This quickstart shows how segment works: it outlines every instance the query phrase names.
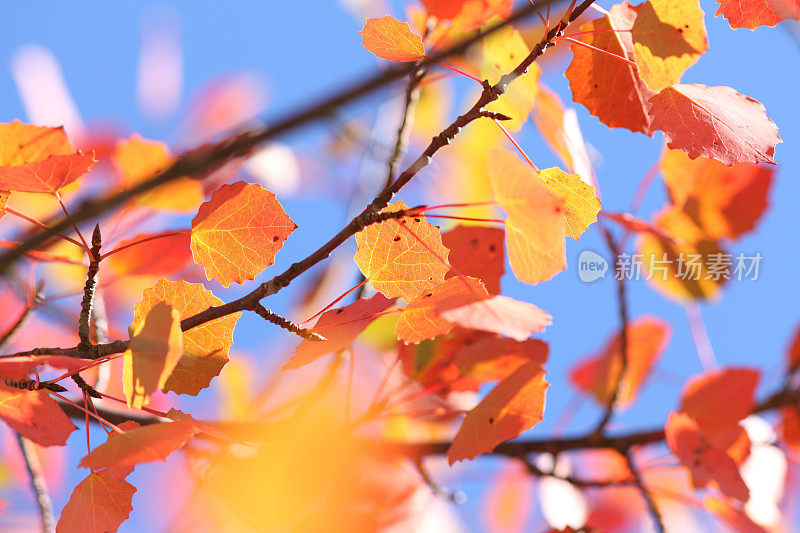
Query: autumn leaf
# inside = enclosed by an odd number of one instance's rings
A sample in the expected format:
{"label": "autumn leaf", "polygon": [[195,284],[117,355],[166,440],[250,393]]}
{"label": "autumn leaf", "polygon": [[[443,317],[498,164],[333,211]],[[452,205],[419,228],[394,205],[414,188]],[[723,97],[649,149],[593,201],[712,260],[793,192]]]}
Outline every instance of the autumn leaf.
{"label": "autumn leaf", "polygon": [[0,191],[0,219],[2,219],[6,212],[5,210],[11,195],[11,193],[7,191]]}
{"label": "autumn leaf", "polygon": [[535,361],[542,365],[546,364],[549,348],[546,343],[537,339],[528,339],[521,341],[509,338],[489,336],[480,338],[474,342],[465,345],[455,353],[453,359],[454,363],[463,373],[480,381],[491,381],[503,379],[528,362]]}
{"label": "autumn leaf", "polygon": [[0,384],[0,418],[6,422],[11,429],[39,445],[44,446],[63,446],[72,432],[77,428],[59,406],[57,402],[44,391],[31,391],[15,389]]}
{"label": "autumn leaf", "polygon": [[[640,388],[654,364],[668,344],[672,329],[665,321],[653,316],[644,316],[628,323],[627,339],[628,345],[626,370],[619,384],[620,391],[617,400],[619,407],[629,406],[636,397]],[[622,368],[621,349],[621,334],[617,333],[607,344],[601,353],[582,362],[572,370],[571,381],[580,390],[591,395],[602,405],[606,405],[614,395]]]}
{"label": "autumn leaf", "polygon": [[[447,261],[449,251],[442,243],[438,228],[426,221],[422,215],[417,215],[384,221],[367,227],[355,235],[358,246],[354,259],[362,273],[374,288],[389,298],[401,297],[409,303],[420,294],[443,282],[450,265]],[[383,212],[393,212],[409,209],[403,201],[397,201],[386,207]]]}
{"label": "autumn leaf", "polygon": [[451,21],[454,27],[464,31],[476,29],[495,16],[506,19],[511,15],[513,0],[422,0],[423,5],[430,15],[444,21]]}
{"label": "autumn leaf", "polygon": [[717,160],[729,166],[738,163],[756,163],[763,162],[775,164],[774,156],[776,144],[782,142],[776,124],[767,117],[764,106],[757,101],[741,94],[728,87],[710,87],[699,84],[679,84],[666,88],[648,100],[651,105],[649,112],[653,129],[663,131],[669,148],[684,150],[690,158],[705,157]]}
{"label": "autumn leaf", "polygon": [[509,261],[513,272],[519,280],[533,284],[549,279],[566,268],[562,201],[549,191],[537,173],[508,151],[497,149],[492,152],[489,161],[489,178],[497,201],[507,214],[506,229],[506,239]]}
{"label": "autumn leaf", "polygon": [[107,471],[100,471],[91,473],[75,487],[69,500],[62,511],[56,529],[56,533],[106,533],[116,531],[121,524],[127,519],[132,508],[132,498],[137,489],[125,480],[116,478]]}
{"label": "autumn leaf", "polygon": [[558,168],[554,167],[539,171],[539,175],[551,193],[562,200],[562,214],[565,230],[565,235],[577,240],[586,229],[597,220],[597,214],[600,210],[601,205],[593,187],[583,182],[578,174],[569,174]]}
{"label": "autumn leaf", "polygon": [[533,427],[542,420],[546,391],[548,384],[544,377],[545,373],[539,361],[531,361],[497,384],[476,407],[468,412],[451,445],[447,452],[447,459],[450,464],[460,460],[471,459],[482,453],[490,452],[500,443],[515,438],[524,431]]}
{"label": "autumn leaf", "polygon": [[490,296],[482,283],[478,279],[462,276],[456,276],[447,280],[409,302],[403,311],[395,327],[398,339],[406,343],[418,343],[424,340],[449,333],[455,325],[441,316],[442,311],[465,303],[469,303],[486,299]]}
{"label": "autumn leaf", "polygon": [[678,83],[685,70],[692,66],[708,48],[708,44],[704,20],[704,13],[698,0],[649,0],[634,8],[637,12],[636,18],[631,30],[631,36],[634,44],[635,60],[638,67],[638,74],[651,91],[657,92],[673,84]]}
{"label": "autumn leaf", "polygon": [[495,333],[510,337],[518,341],[523,341],[533,334],[543,330],[552,323],[552,316],[532,304],[501,295],[497,295],[485,300],[470,302],[459,302],[459,306],[451,305],[444,307],[439,303],[437,310],[441,317],[462,327]]}
{"label": "autumn leaf", "polygon": [[183,336],[179,320],[180,312],[163,302],[159,302],[151,308],[136,330],[131,328],[129,348],[124,354],[123,386],[128,406],[138,409],[149,402],[149,396],[155,391],[164,387],[169,377],[183,355]]}
{"label": "autumn leaf", "polygon": [[732,28],[745,28],[754,29],[760,26],[774,26],[786,19],[800,20],[800,3],[796,0],[716,0],[719,6],[715,16],[723,15],[727,19]]}
{"label": "autumn leaf", "polygon": [[69,142],[63,128],[42,127],[26,124],[16,120],[10,123],[0,124],[0,191],[12,191],[42,193],[55,193],[74,182],[91,169],[95,163],[94,152],[84,153],[75,150]]}
{"label": "autumn leaf", "polygon": [[[655,94],[639,76],[636,67],[619,59],[578,44],[570,44],[574,57],[564,74],[569,80],[574,102],[582,104],[603,123],[610,127],[621,127],[651,135],[651,119],[647,112],[647,101]],[[625,30],[633,29],[637,16],[637,9],[626,2],[611,6],[608,15],[581,26],[580,32],[592,32],[577,37],[581,42],[631,61],[636,59],[632,33]]]}
{"label": "autumn leaf", "polygon": [[675,206],[683,210],[705,234],[714,239],[728,238],[735,239],[753,229],[766,209],[773,172],[772,168],[748,163],[740,163],[729,167],[717,161],[699,157],[693,160],[680,150],[667,150],[662,159],[661,166],[663,178]]}
{"label": "autumn leaf", "polygon": [[393,61],[406,62],[419,60],[425,57],[425,49],[421,38],[412,32],[408,24],[397,20],[386,14],[383,18],[375,18],[367,19],[364,28],[359,32],[363,39],[362,45],[372,53],[381,58]]}
{"label": "autumn leaf", "polygon": [[[173,163],[174,159],[165,143],[145,139],[135,133],[129,139],[117,141],[112,156],[112,161],[117,171],[120,175],[123,187],[130,188],[152,177],[165,169]],[[204,199],[200,181],[188,178],[181,178],[171,182],[163,184],[140,197],[136,202],[153,208],[174,211],[191,211]]]}
{"label": "autumn leaf", "polygon": [[[177,233],[168,231],[160,234],[140,234],[119,242],[115,248],[125,248],[108,256],[104,261],[118,278],[131,275],[140,276],[164,276],[176,273],[188,264],[192,259],[190,247],[190,232]],[[134,243],[138,243],[128,247],[124,247]]]}
{"label": "autumn leaf", "polygon": [[667,443],[669,447],[691,474],[693,486],[700,489],[714,480],[719,486],[721,491],[727,496],[746,502],[749,496],[749,491],[742,478],[734,460],[723,451],[715,447],[706,440],[697,423],[688,415],[681,413],[669,412],[665,430]]}
{"label": "autumn leaf", "polygon": [[157,423],[128,430],[121,434],[112,433],[107,442],[95,448],[80,461],[79,466],[97,470],[105,468],[118,468],[129,467],[137,464],[164,460],[173,452],[180,448],[199,431],[192,423],[185,421],[177,422]]}
{"label": "autumn leaf", "polygon": [[[234,313],[193,328],[183,334],[183,355],[162,389],[165,392],[171,391],[181,394],[197,395],[199,391],[208,386],[212,378],[218,375],[222,368],[228,360],[228,352],[233,343],[233,330],[241,313]],[[193,284],[182,280],[176,281],[161,280],[153,287],[145,290],[142,301],[134,306],[134,317],[131,327],[133,331],[138,331],[151,309],[162,301],[179,312],[181,321],[214,306],[225,303],[205,289],[201,284]]]}
{"label": "autumn leaf", "polygon": [[[498,82],[503,75],[515,69],[530,53],[528,48],[519,32],[510,26],[506,26],[485,37],[483,41],[481,71],[481,77],[493,84]],[[538,89],[538,81],[542,71],[537,64],[533,63],[523,75],[517,78],[508,85],[505,92],[499,99],[487,106],[488,110],[500,113],[512,118],[503,123],[506,128],[518,131],[534,107]]]}
{"label": "autumn leaf", "polygon": [[16,357],[9,357],[0,359],[0,381],[24,378],[35,369],[46,366],[63,370],[77,370],[91,363],[92,359],[86,359],[69,356],[18,356]]}
{"label": "autumn leaf", "polygon": [[500,280],[504,272],[504,231],[499,228],[472,226],[457,226],[441,235],[443,245],[450,250],[448,260],[452,268],[446,275],[446,279],[460,275],[478,278],[484,285],[489,294],[500,294]]}
{"label": "autumn leaf", "polygon": [[274,194],[258,185],[240,181],[233,184],[221,186],[213,195],[210,200],[202,205],[192,221],[191,248],[194,260],[204,268],[208,279],[216,278],[226,288],[233,282],[242,283],[246,280],[251,280],[274,262],[276,253],[297,226],[286,214]]}
{"label": "autumn leaf", "polygon": [[322,314],[312,329],[324,337],[326,341],[319,341],[303,340],[298,346],[290,360],[283,366],[283,370],[295,369],[310,363],[327,354],[344,349],[351,345],[362,331],[375,319],[375,315],[385,310],[394,304],[395,299],[388,299],[381,294],[376,294],[369,298],[364,298],[346,306],[329,310]]}

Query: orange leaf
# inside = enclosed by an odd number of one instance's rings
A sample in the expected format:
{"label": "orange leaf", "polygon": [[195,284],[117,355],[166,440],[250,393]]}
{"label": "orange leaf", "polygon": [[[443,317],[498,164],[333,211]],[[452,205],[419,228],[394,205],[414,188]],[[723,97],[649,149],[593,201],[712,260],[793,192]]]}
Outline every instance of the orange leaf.
{"label": "orange leaf", "polygon": [[734,239],[753,229],[756,223],[767,207],[767,196],[770,188],[773,172],[772,168],[748,163],[740,163],[729,167],[717,161],[699,157],[693,160],[680,150],[667,150],[661,161],[662,174],[673,203],[680,208],[709,236],[716,239],[725,238]]}
{"label": "orange leaf", "polygon": [[[651,119],[647,112],[647,101],[655,94],[639,76],[636,68],[621,60],[577,44],[570,44],[574,57],[564,75],[569,79],[574,101],[587,107],[591,114],[610,127],[622,127],[652,136]],[[628,30],[633,29],[637,15],[637,8],[625,2],[611,6],[608,15],[581,26],[580,31],[597,32],[578,36],[579,41],[621,57],[633,61],[635,52],[631,32],[609,30]]]}
{"label": "orange leaf", "polygon": [[[183,355],[164,386],[164,392],[173,391],[179,394],[197,395],[199,391],[208,386],[212,378],[218,375],[222,368],[228,360],[228,352],[233,343],[233,330],[241,313],[237,313],[211,321],[187,331],[183,336]],[[185,281],[170,281],[161,279],[154,287],[145,290],[142,301],[134,306],[134,318],[130,328],[138,332],[151,309],[161,302],[164,302],[179,312],[181,321],[213,306],[225,303],[205,289],[202,284],[192,284]]]}
{"label": "orange leaf", "polygon": [[243,283],[245,279],[251,280],[266,268],[274,263],[275,255],[297,226],[287,215],[273,193],[256,184],[250,184],[240,181],[233,184],[221,186],[213,195],[210,200],[202,205],[192,223],[191,248],[195,262],[204,267],[208,279],[216,278],[225,288],[233,282]]}
{"label": "orange leaf", "polygon": [[458,226],[441,235],[443,245],[450,250],[448,261],[451,265],[451,270],[447,273],[446,278],[450,278],[458,275],[468,276],[480,279],[484,284],[489,294],[500,294],[500,280],[504,272],[504,231],[499,228],[495,228],[472,226]]}
{"label": "orange leaf", "polygon": [[139,234],[118,243],[116,247],[121,247],[153,237],[163,236],[130,247],[110,255],[105,261],[118,278],[129,275],[148,276],[164,276],[176,273],[191,261],[190,238],[190,233],[172,235],[173,232],[164,232],[164,234]]}
{"label": "orange leaf", "polygon": [[[622,407],[629,405],[633,402],[641,386],[653,365],[668,344],[671,333],[670,325],[655,316],[644,316],[629,323],[628,332],[628,364],[620,385],[618,404]],[[622,363],[621,354],[621,338],[619,333],[609,341],[605,348],[599,355],[592,357],[576,366],[571,373],[571,381],[577,388],[593,396],[602,405],[606,405],[614,394]]]}
{"label": "orange leaf", "polygon": [[754,405],[754,393],[759,377],[759,371],[747,368],[727,368],[703,373],[690,379],[683,389],[680,411],[690,416],[697,424],[707,439],[722,449],[726,449],[737,436],[740,429],[738,423],[752,412]]}
{"label": "orange leaf", "polygon": [[16,120],[10,123],[0,124],[0,190],[7,191],[55,193],[78,179],[92,168],[96,162],[93,152],[85,154],[75,150],[69,142],[63,128],[42,127],[26,124]]}
{"label": "orange leaf", "polygon": [[95,448],[80,461],[79,466],[94,469],[129,467],[137,464],[164,460],[173,452],[180,448],[199,431],[192,423],[186,421],[159,423],[128,430],[121,434],[117,433],[112,433],[106,443]]}
{"label": "orange leaf", "polygon": [[[401,297],[409,303],[420,294],[443,282],[449,267],[447,260],[449,252],[442,244],[438,227],[427,222],[422,215],[392,219],[368,226],[356,235],[358,247],[354,259],[362,273],[374,288],[389,298]],[[393,212],[408,209],[407,205],[400,200],[386,207],[383,212]]]}
{"label": "orange leaf", "polygon": [[383,18],[375,18],[367,19],[364,28],[359,32],[363,39],[362,45],[368,50],[377,56],[384,59],[402,62],[415,61],[425,57],[425,49],[421,38],[412,32],[408,24],[397,20],[386,14]]}
{"label": "orange leaf", "polygon": [[399,339],[406,343],[418,343],[424,340],[449,333],[455,325],[441,316],[441,308],[445,309],[463,304],[482,300],[488,297],[488,293],[482,283],[478,279],[462,276],[457,276],[447,280],[411,301],[405,308],[396,325],[395,330]]}
{"label": "orange leaf", "polygon": [[752,163],[765,162],[775,164],[774,156],[776,144],[782,142],[776,124],[767,117],[764,106],[757,101],[741,94],[728,87],[710,87],[699,84],[679,84],[667,88],[649,99],[651,106],[649,110],[653,129],[663,131],[668,147],[683,150],[690,158],[705,157],[715,159],[727,165],[748,162]]}
{"label": "orange leaf", "polygon": [[471,459],[480,454],[492,451],[498,444],[516,437],[524,431],[533,427],[542,420],[546,391],[548,384],[544,377],[545,373],[538,361],[531,361],[497,384],[476,407],[468,412],[447,453],[447,459],[450,464],[463,459]]}
{"label": "orange leaf", "polygon": [[[126,140],[121,140],[116,143],[112,157],[114,165],[121,177],[122,185],[126,188],[130,188],[150,178],[170,165],[174,159],[165,143],[145,139],[135,134]],[[186,211],[193,210],[203,199],[202,185],[199,181],[188,178],[181,178],[155,188],[138,199],[138,203],[155,208],[176,211]]]}
{"label": "orange leaf", "polygon": [[33,369],[41,367],[45,365],[63,370],[77,370],[92,362],[92,360],[79,358],[68,356],[21,356],[0,359],[0,382],[9,379],[17,379],[26,377]]}
{"label": "orange leaf", "polygon": [[327,354],[344,349],[351,345],[362,331],[375,319],[375,315],[385,310],[394,303],[394,299],[388,299],[380,294],[376,294],[370,298],[361,299],[347,306],[326,311],[319,319],[313,329],[328,340],[322,341],[303,340],[298,346],[290,360],[283,366],[283,370],[295,369],[310,363]]}
{"label": "orange leaf", "polygon": [[519,301],[509,297],[499,295],[485,300],[473,302],[460,302],[460,305],[443,308],[440,304],[438,311],[444,319],[465,328],[491,332],[501,334],[512,338],[518,341],[523,341],[533,334],[541,331],[546,327],[552,324],[552,316],[530,303]]}
{"label": "orange leaf", "polygon": [[732,28],[745,28],[754,29],[760,26],[774,26],[786,19],[800,20],[800,2],[796,0],[716,0],[720,4],[714,16],[724,15]]}
{"label": "orange leaf", "polygon": [[729,497],[745,501],[749,498],[749,491],[743,480],[733,459],[724,452],[714,446],[706,440],[697,423],[686,414],[670,412],[668,418],[665,429],[667,444],[691,473],[693,486],[697,488],[705,487],[709,482],[714,481],[719,485],[721,491]]}
{"label": "orange leaf", "polygon": [[549,279],[566,268],[562,202],[549,191],[537,173],[508,151],[497,149],[492,152],[489,161],[489,177],[497,201],[507,213],[506,230],[506,241],[510,265],[517,278],[525,282],[535,284]]}
{"label": "orange leaf", "polygon": [[45,391],[31,391],[15,389],[0,385],[0,416],[13,430],[41,446],[64,446],[69,436],[76,428],[54,399],[49,396]]}
{"label": "orange leaf", "polygon": [[422,0],[422,3],[430,15],[434,16],[441,20],[452,21],[454,27],[463,30],[472,30],[478,28],[495,16],[506,19],[511,15],[513,0]]}
{"label": "orange leaf", "polygon": [[179,317],[180,313],[165,302],[160,302],[151,308],[136,330],[131,329],[129,349],[124,353],[123,386],[128,406],[138,409],[149,402],[149,396],[158,389],[163,388],[183,354],[183,339]]}
{"label": "orange leaf", "polygon": [[55,533],[105,533],[115,531],[127,519],[132,508],[132,498],[137,489],[123,479],[118,479],[106,471],[91,472],[81,483],[75,487],[69,500],[63,509]]}
{"label": "orange leaf", "polygon": [[481,381],[491,381],[503,379],[528,362],[535,361],[543,365],[547,360],[549,348],[546,343],[537,339],[528,339],[521,342],[510,338],[494,337],[483,337],[472,343],[467,344],[455,353],[453,361],[463,373]]}
{"label": "orange leaf", "polygon": [[566,235],[577,241],[584,231],[593,223],[597,221],[597,214],[601,208],[600,200],[596,197],[595,188],[583,182],[578,174],[569,174],[556,167],[540,170],[539,175],[551,193],[562,201],[562,213]]}

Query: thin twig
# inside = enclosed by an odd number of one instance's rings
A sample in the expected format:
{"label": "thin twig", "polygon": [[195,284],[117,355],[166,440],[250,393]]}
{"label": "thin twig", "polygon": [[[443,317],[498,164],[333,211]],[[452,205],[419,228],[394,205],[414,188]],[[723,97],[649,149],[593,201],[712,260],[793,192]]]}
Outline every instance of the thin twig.
{"label": "thin twig", "polygon": [[324,341],[328,339],[310,330],[301,327],[282,316],[266,308],[259,303],[256,303],[251,310],[267,321],[291,332],[306,340],[313,341]]}
{"label": "thin twig", "polygon": [[102,241],[99,224],[97,224],[93,232],[92,239],[92,246],[90,250],[89,257],[90,262],[87,271],[87,279],[85,284],[78,324],[79,344],[79,348],[84,351],[88,351],[91,346],[90,333],[90,325],[92,309],[99,265],[101,259],[100,252]]}
{"label": "thin twig", "polygon": [[644,500],[657,532],[664,533],[665,529],[662,517],[653,497],[648,490],[646,486],[639,470],[635,464],[632,456],[632,452],[629,448],[624,455],[629,469],[634,479],[635,484]]}
{"label": "thin twig", "polygon": [[19,434],[16,435],[20,451],[23,457],[30,480],[31,487],[35,495],[40,517],[41,525],[41,531],[44,533],[52,533],[55,529],[55,517],[53,511],[52,503],[42,469],[36,453],[35,447],[31,441]]}

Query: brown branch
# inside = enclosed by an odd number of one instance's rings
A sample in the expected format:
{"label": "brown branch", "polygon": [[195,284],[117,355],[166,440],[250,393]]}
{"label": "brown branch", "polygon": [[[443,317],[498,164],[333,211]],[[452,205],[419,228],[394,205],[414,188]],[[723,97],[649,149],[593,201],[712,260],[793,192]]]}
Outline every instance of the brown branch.
{"label": "brown branch", "polygon": [[251,310],[267,321],[291,332],[306,340],[315,341],[323,341],[327,340],[322,336],[310,330],[301,327],[282,316],[277,314],[258,303]]}
{"label": "brown branch", "polygon": [[634,479],[634,482],[646,504],[649,514],[650,514],[657,533],[665,533],[665,529],[662,516],[652,496],[646,486],[639,470],[633,461],[632,452],[629,448],[624,455],[629,469]]}
{"label": "brown branch", "polygon": [[[201,147],[185,153],[164,170],[124,191],[102,199],[85,202],[68,218],[61,219],[25,241],[18,247],[0,256],[0,272],[4,272],[18,259],[28,251],[38,248],[54,237],[72,227],[73,222],[77,225],[88,220],[98,218],[107,212],[163,184],[185,176],[198,177],[207,174],[232,159],[246,155],[257,146],[300,127],[324,119],[339,108],[409,75],[416,70],[428,67],[452,55],[460,54],[488,35],[508,25],[526,18],[558,0],[543,0],[535,3],[525,5],[511,14],[509,18],[482,32],[478,32],[447,49],[431,55],[417,63],[393,67],[373,75],[303,108],[253,130],[231,136],[213,145]],[[547,34],[554,39],[568,25],[563,20]],[[578,17],[592,2],[586,1],[574,10],[569,22]],[[516,68],[514,77],[520,75],[542,53],[542,49],[520,70]],[[505,91],[506,83],[499,94]]]}
{"label": "brown branch", "polygon": [[39,511],[41,526],[42,533],[52,533],[55,529],[55,517],[53,511],[52,503],[44,476],[33,443],[21,435],[16,433],[20,451],[23,457],[30,480],[31,487],[34,493]]}
{"label": "brown branch", "polygon": [[99,264],[101,259],[100,252],[102,241],[99,224],[97,224],[93,232],[92,241],[92,246],[90,250],[89,265],[87,271],[87,278],[84,289],[81,304],[81,310],[78,323],[78,333],[80,341],[79,348],[84,351],[88,351],[91,346],[90,333],[90,324],[95,291],[99,269]]}
{"label": "brown branch", "polygon": [[541,469],[526,457],[520,457],[521,462],[523,463],[530,474],[539,477],[550,477],[567,482],[579,488],[597,488],[620,487],[635,485],[635,479],[583,479],[572,476],[562,476],[558,475],[553,472],[547,472]]}

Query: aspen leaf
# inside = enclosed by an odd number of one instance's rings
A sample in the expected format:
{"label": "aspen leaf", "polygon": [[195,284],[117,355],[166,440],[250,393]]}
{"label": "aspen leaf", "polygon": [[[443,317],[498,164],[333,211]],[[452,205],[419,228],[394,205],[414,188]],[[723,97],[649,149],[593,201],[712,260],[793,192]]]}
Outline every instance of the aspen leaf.
{"label": "aspen leaf", "polygon": [[546,364],[549,348],[546,343],[537,339],[527,339],[523,341],[501,337],[483,337],[473,342],[465,345],[454,354],[453,360],[455,364],[464,374],[481,381],[491,381],[503,379],[525,364],[531,361],[537,361],[542,365]]}
{"label": "aspen leaf", "polygon": [[138,409],[149,402],[149,396],[155,391],[164,387],[169,377],[183,355],[183,336],[180,324],[180,313],[165,302],[160,302],[151,308],[136,330],[131,329],[129,349],[124,353],[123,386],[128,406]]}
{"label": "aspen leaf", "polygon": [[455,325],[441,316],[442,309],[446,309],[466,303],[483,300],[490,297],[484,286],[478,279],[462,276],[452,277],[411,301],[403,311],[396,325],[395,330],[399,339],[406,343],[418,343],[424,340],[449,333]]}
{"label": "aspen leaf", "polygon": [[190,247],[190,236],[189,232],[173,235],[169,231],[162,234],[140,234],[119,242],[115,248],[121,248],[133,243],[146,240],[140,244],[136,244],[109,256],[104,261],[118,278],[129,275],[146,276],[163,276],[174,274],[191,262],[192,258]]}
{"label": "aspen leaf", "polygon": [[537,173],[508,151],[498,149],[492,152],[489,161],[489,178],[497,201],[507,213],[506,230],[506,239],[509,261],[513,272],[519,280],[533,284],[549,279],[566,268],[562,202],[549,191]]}
{"label": "aspen leaf", "polygon": [[569,174],[558,168],[554,167],[539,171],[539,175],[551,193],[562,200],[562,213],[565,230],[565,235],[577,240],[588,227],[597,220],[597,214],[600,210],[601,205],[593,187],[583,182],[578,174]]}
{"label": "aspen leaf", "polygon": [[[647,101],[655,94],[639,76],[635,67],[618,59],[577,44],[570,44],[574,57],[564,75],[569,79],[574,101],[583,105],[603,123],[610,127],[621,127],[652,136],[651,119],[647,112]],[[634,45],[631,32],[619,30],[629,30],[634,27],[638,9],[625,2],[611,6],[608,15],[581,26],[581,32],[598,32],[585,34],[578,37],[579,41],[634,62],[635,56]]]}
{"label": "aspen leaf", "polygon": [[706,440],[697,423],[688,415],[681,413],[669,412],[665,430],[667,443],[670,449],[687,468],[691,474],[693,486],[697,488],[702,488],[712,481],[716,482],[725,495],[746,502],[749,496],[749,491],[742,478],[734,460],[723,451],[715,447]]}
{"label": "aspen leaf", "polygon": [[556,154],[565,166],[573,168],[572,158],[568,144],[564,126],[566,110],[558,94],[544,84],[540,84],[532,114],[533,121],[538,131],[551,150]]}
{"label": "aspen leaf", "polygon": [[480,279],[490,294],[500,294],[500,280],[504,272],[504,231],[499,228],[495,228],[472,226],[458,226],[441,235],[443,245],[450,250],[448,260],[452,268],[446,275],[447,279],[459,275],[468,276]]}
{"label": "aspen leaf", "polygon": [[312,330],[325,337],[326,341],[317,341],[303,340],[298,346],[290,360],[283,366],[283,370],[295,369],[310,363],[327,354],[344,349],[351,345],[362,331],[375,319],[375,315],[385,310],[394,303],[395,299],[388,299],[381,294],[376,294],[369,298],[363,298],[349,305],[329,310],[322,314]]}
{"label": "aspen leaf", "polygon": [[[625,407],[633,402],[641,386],[654,364],[668,344],[671,333],[670,325],[655,316],[643,316],[629,323],[628,332],[628,359],[626,371],[621,380],[618,401],[619,407]],[[622,366],[621,351],[621,337],[619,333],[607,343],[607,345],[601,353],[586,360],[573,369],[571,376],[572,383],[581,390],[593,396],[600,404],[605,405],[613,397]]]}
{"label": "aspen leaf", "polygon": [[[179,394],[195,395],[210,384],[211,379],[217,375],[228,360],[228,352],[233,343],[233,330],[241,312],[230,315],[208,322],[192,329],[183,334],[183,355],[162,389],[164,392],[173,391]],[[145,290],[142,301],[134,306],[134,317],[131,327],[135,332],[141,327],[150,310],[162,301],[180,313],[180,319],[182,320],[201,312],[212,306],[220,305],[224,302],[205,289],[201,284],[192,284],[182,280],[178,281],[161,280],[153,287]]]}
{"label": "aspen leaf", "polygon": [[[425,291],[443,282],[449,267],[447,260],[449,251],[442,243],[438,228],[426,221],[422,215],[387,220],[370,226],[355,235],[358,246],[354,259],[362,273],[374,288],[389,298],[400,297],[409,302]],[[400,200],[389,205],[384,211],[394,212],[408,209],[407,205]]]}
{"label": "aspen leaf", "polygon": [[42,193],[55,193],[74,182],[91,169],[96,163],[93,152],[85,153],[75,150],[69,142],[63,128],[42,127],[26,124],[16,120],[10,123],[0,124],[0,191],[12,191]]}
{"label": "aspen leaf", "polygon": [[[126,188],[130,188],[150,178],[173,163],[174,159],[165,143],[145,139],[135,133],[129,139],[117,141],[112,156],[112,160],[117,171],[120,175],[122,185]],[[198,181],[188,178],[180,178],[171,182],[163,184],[140,197],[136,202],[154,208],[175,211],[191,211],[203,200],[202,184]]]}
{"label": "aspen leaf", "polygon": [[116,531],[121,524],[127,519],[132,508],[132,498],[137,489],[125,480],[116,478],[107,471],[100,471],[91,473],[75,487],[69,500],[63,509],[56,528],[56,533],[106,533]]}
{"label": "aspen leaf", "polygon": [[651,106],[649,110],[653,130],[662,130],[669,148],[684,150],[690,158],[705,157],[717,160],[729,166],[738,163],[756,163],[763,162],[775,164],[774,156],[776,144],[782,142],[776,124],[767,117],[764,106],[757,101],[741,94],[728,87],[710,87],[699,84],[678,84],[667,88],[649,99]]}
{"label": "aspen leaf", "polygon": [[44,446],[63,446],[72,432],[77,428],[59,406],[57,402],[44,391],[33,391],[21,390],[0,385],[0,418],[8,424],[13,430],[39,445]]}
{"label": "aspen leaf", "polygon": [[185,421],[177,422],[157,423],[128,430],[121,434],[112,433],[106,443],[95,448],[80,461],[79,466],[97,470],[105,468],[118,468],[129,467],[137,464],[164,460],[173,452],[179,449],[199,431],[192,423]]}
{"label": "aspen leaf", "polygon": [[704,233],[714,239],[728,238],[735,239],[753,229],[767,207],[767,198],[772,179],[773,171],[770,167],[747,163],[739,163],[729,167],[715,160],[699,157],[693,160],[680,150],[667,150],[661,161],[662,175],[673,203],[687,214]]}
{"label": "aspen leaf", "polygon": [[297,226],[286,214],[274,194],[256,184],[249,184],[241,181],[230,185],[223,185],[212,196],[210,200],[201,206],[196,217],[192,220],[191,247],[194,260],[204,268],[208,279],[216,278],[226,288],[233,282],[242,283],[247,279],[251,280],[263,270],[274,263],[276,253]]}
{"label": "aspen leaf", "polygon": [[731,28],[745,28],[754,29],[760,26],[774,26],[786,19],[800,20],[800,2],[796,0],[716,0],[719,5],[715,16],[723,15],[729,22]]}
{"label": "aspen leaf", "polygon": [[453,26],[461,30],[471,30],[479,27],[495,16],[506,19],[511,15],[513,0],[422,0],[422,3],[430,15],[437,17],[437,19],[452,22]]}
{"label": "aspen leaf", "polygon": [[30,372],[39,367],[46,366],[63,370],[77,370],[91,363],[92,359],[86,359],[67,356],[20,356],[0,359],[0,382],[10,379],[12,380],[26,377]]}
{"label": "aspen leaf", "polygon": [[501,295],[497,295],[485,300],[470,302],[459,302],[459,305],[438,306],[438,311],[442,318],[465,328],[491,332],[501,334],[512,338],[518,341],[523,341],[533,334],[541,331],[552,324],[552,316],[532,304]]}
{"label": "aspen leaf", "polygon": [[381,58],[393,61],[406,62],[419,60],[425,57],[425,49],[421,38],[412,32],[408,24],[397,20],[386,14],[383,18],[375,18],[367,19],[364,28],[359,32],[363,39],[362,45],[372,53]]}
{"label": "aspen leaf", "polygon": [[477,406],[468,412],[451,445],[447,452],[447,459],[450,464],[463,459],[471,459],[480,454],[492,451],[500,443],[512,439],[539,423],[542,419],[545,401],[545,395],[548,384],[544,377],[545,373],[539,361],[531,361],[497,384]]}
{"label": "aspen leaf", "polygon": [[403,372],[425,388],[432,387],[436,390],[438,395],[445,397],[452,391],[477,391],[480,385],[480,381],[470,376],[464,375],[459,367],[454,364],[454,355],[462,348],[490,334],[457,328],[452,333],[416,344],[407,345],[402,342],[398,343],[398,353],[402,366]]}

